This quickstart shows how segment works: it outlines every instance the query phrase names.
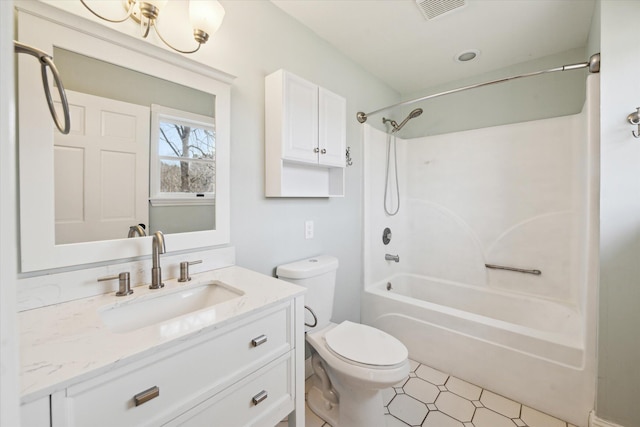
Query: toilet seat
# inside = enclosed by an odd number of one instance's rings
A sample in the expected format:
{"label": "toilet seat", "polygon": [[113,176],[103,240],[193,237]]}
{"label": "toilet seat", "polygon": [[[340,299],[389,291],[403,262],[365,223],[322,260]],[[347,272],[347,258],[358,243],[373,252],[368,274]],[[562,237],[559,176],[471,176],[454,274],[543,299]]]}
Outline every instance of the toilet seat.
{"label": "toilet seat", "polygon": [[[405,359],[394,365],[374,365],[361,363],[340,355],[335,351],[331,349],[325,337],[334,329],[341,326],[331,323],[327,326],[314,332],[307,333],[306,340],[313,349],[319,354],[331,377],[339,380],[338,382],[344,385],[349,384],[357,389],[365,389],[369,390],[387,388],[397,383],[407,377],[409,372],[408,350],[398,341],[405,350]],[[371,353],[380,353],[385,351],[378,349]]]}
{"label": "toilet seat", "polygon": [[345,321],[325,333],[325,339],[328,349],[338,356],[353,362],[367,366],[383,368],[396,366],[405,362],[408,357],[408,352],[405,346],[398,340],[385,332],[369,326]]}

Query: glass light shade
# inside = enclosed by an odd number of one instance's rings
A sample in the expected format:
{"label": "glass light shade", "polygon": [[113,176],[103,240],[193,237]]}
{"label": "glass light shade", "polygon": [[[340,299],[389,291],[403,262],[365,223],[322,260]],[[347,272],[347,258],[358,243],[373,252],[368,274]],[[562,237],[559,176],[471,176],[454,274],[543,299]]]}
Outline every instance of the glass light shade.
{"label": "glass light shade", "polygon": [[191,24],[194,30],[200,30],[205,32],[210,36],[216,32],[220,26],[223,20],[225,12],[221,4],[215,0],[189,0],[189,11]]}

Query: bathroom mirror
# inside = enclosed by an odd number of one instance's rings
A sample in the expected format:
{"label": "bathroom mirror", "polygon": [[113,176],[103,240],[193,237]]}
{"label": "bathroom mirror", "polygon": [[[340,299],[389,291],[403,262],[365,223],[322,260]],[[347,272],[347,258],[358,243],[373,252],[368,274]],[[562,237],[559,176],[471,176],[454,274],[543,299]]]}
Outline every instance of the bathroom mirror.
{"label": "bathroom mirror", "polygon": [[[53,53],[56,66],[63,82],[74,120],[73,128],[69,135],[54,132],[55,244],[64,244],[125,238],[130,234],[139,237],[138,224],[148,236],[159,230],[167,234],[215,229],[215,95],[67,50],[55,47]],[[163,115],[154,114],[153,108],[171,112]]]}
{"label": "bathroom mirror", "polygon": [[[164,49],[40,2],[16,2],[18,40],[54,55],[54,63],[59,59],[62,81],[69,80],[72,134],[87,126],[88,105],[115,103],[97,115],[111,115],[115,125],[111,132],[100,121],[96,132],[122,137],[121,132],[132,126],[129,114],[117,116],[131,105],[147,133],[130,139],[146,142],[139,150],[142,161],[115,144],[109,154],[95,163],[72,168],[73,161],[87,156],[86,151],[64,141],[52,123],[42,91],[40,68],[33,57],[18,56],[18,108],[21,271],[26,272],[149,255],[151,251],[151,237],[127,238],[128,227],[144,223],[150,233],[159,229],[165,232],[168,252],[225,244],[229,242],[229,164],[230,90],[231,76]],[[149,197],[149,157],[180,170],[181,159],[173,160],[160,148],[149,146],[149,135],[159,135],[150,127],[152,111],[138,111],[139,104],[159,104],[173,113],[164,115],[160,124],[198,130],[200,135],[209,135],[210,139],[200,143],[209,146],[198,156],[190,152],[189,158],[213,175],[204,186],[195,186],[192,194],[185,192],[174,197]],[[114,234],[86,233],[77,230],[63,240],[55,219],[86,216],[90,210],[97,211],[97,217],[111,216],[104,222],[87,226],[92,231],[115,228]],[[109,176],[104,181],[117,183],[106,191],[112,198],[98,197],[91,206],[74,195],[95,193],[84,188],[89,185],[86,176],[90,173]],[[134,210],[133,187],[138,187],[143,194]],[[202,167],[206,158],[216,160]],[[119,219],[121,223],[116,225],[112,218]],[[166,213],[179,208],[179,213]],[[116,203],[120,199],[130,202]]]}

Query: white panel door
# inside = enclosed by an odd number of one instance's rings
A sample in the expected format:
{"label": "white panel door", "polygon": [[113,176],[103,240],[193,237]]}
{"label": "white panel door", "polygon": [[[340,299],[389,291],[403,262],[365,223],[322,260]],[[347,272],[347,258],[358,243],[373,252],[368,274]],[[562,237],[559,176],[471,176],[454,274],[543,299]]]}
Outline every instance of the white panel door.
{"label": "white panel door", "polygon": [[56,218],[55,242],[59,244],[126,238],[130,226],[141,223],[148,224],[148,186],[149,130],[150,108],[71,91],[66,91],[71,111],[72,130],[66,135],[56,132],[54,143],[55,214]]}
{"label": "white panel door", "polygon": [[285,72],[284,76],[283,129],[283,159],[315,164],[318,160],[318,86],[292,74]]}
{"label": "white panel door", "polygon": [[346,143],[346,99],[323,88],[319,88],[319,148],[320,152],[319,157],[319,164],[329,166],[345,167]]}

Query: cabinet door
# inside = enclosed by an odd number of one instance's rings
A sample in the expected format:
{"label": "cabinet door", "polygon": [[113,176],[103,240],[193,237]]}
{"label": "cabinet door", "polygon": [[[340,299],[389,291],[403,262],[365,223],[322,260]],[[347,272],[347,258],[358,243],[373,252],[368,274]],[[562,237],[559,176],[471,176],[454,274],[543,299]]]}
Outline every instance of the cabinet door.
{"label": "cabinet door", "polygon": [[20,411],[21,415],[21,425],[27,427],[47,427],[51,426],[50,411],[50,400],[48,395],[35,401],[21,405]]}
{"label": "cabinet door", "polygon": [[283,159],[308,163],[318,163],[318,87],[311,83],[294,75],[284,72],[283,131]]}
{"label": "cabinet door", "polygon": [[323,165],[330,166],[345,167],[346,137],[346,100],[342,97],[331,92],[323,88],[319,88],[319,163]]}

